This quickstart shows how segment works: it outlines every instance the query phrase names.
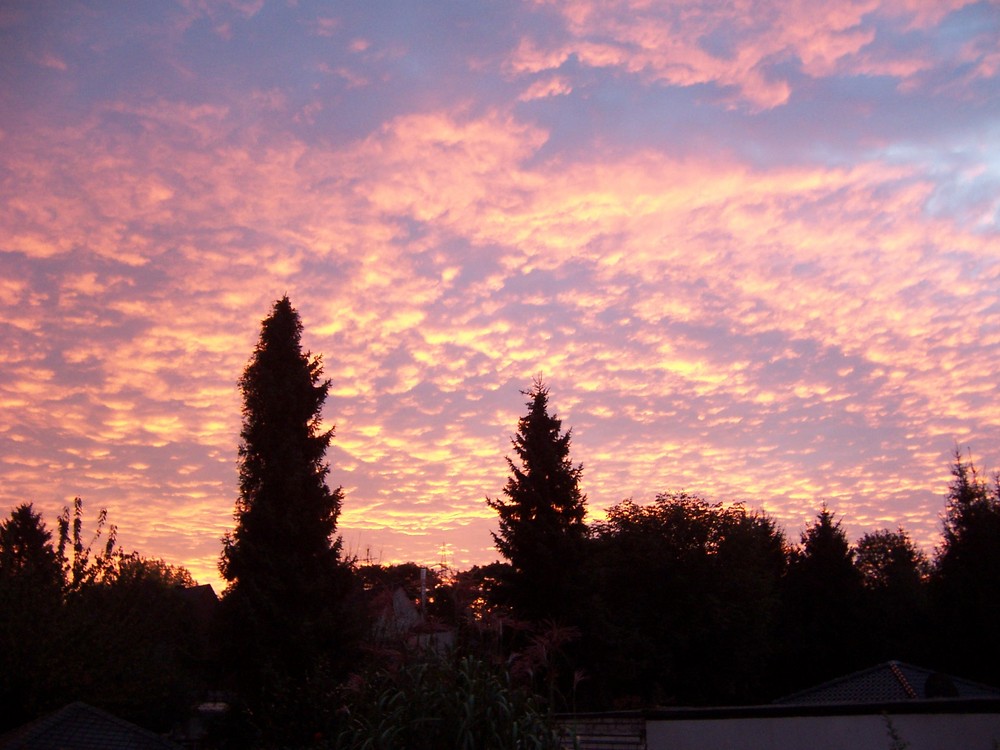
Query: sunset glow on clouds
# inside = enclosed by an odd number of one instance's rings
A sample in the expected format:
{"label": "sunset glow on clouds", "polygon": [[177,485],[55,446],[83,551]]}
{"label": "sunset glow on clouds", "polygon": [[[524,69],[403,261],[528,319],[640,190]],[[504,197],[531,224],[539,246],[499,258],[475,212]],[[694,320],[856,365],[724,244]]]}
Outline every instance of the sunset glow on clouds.
{"label": "sunset glow on clouds", "polygon": [[91,521],[106,506],[124,547],[190,567],[196,578],[218,585],[219,538],[232,525],[241,401],[236,386],[272,302],[286,292],[303,318],[305,346],[322,355],[331,384],[325,423],[336,426],[329,480],[346,491],[340,530],[353,555],[464,566],[493,560],[494,516],[484,502],[503,488],[510,444],[533,374],[544,373],[555,412],[571,428],[592,518],[625,497],[648,503],[657,492],[680,489],[768,510],[794,538],[825,501],[852,535],[901,524],[928,549],[936,542],[952,451],[969,448],[980,466],[1000,469],[1000,5],[990,2],[835,2],[736,2],[317,3],[261,1],[134,3],[111,9],[88,3],[12,3],[0,8],[0,331],[0,498],[5,510],[32,500],[49,521],[78,494]]}

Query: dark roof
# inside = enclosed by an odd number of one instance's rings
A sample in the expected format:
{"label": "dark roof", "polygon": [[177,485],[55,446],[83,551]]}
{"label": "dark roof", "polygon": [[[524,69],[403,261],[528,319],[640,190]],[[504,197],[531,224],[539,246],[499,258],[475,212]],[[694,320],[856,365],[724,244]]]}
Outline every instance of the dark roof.
{"label": "dark roof", "polygon": [[219,599],[211,584],[196,584],[192,586],[184,586],[179,588],[183,595],[187,600],[206,602],[209,604],[217,604]]}
{"label": "dark roof", "polygon": [[209,627],[214,620],[220,604],[219,598],[210,584],[203,584],[189,587],[183,587],[178,590],[182,601],[184,601],[189,611],[197,624],[203,627]]}
{"label": "dark roof", "polygon": [[179,588],[179,592],[182,599],[191,607],[210,616],[219,605],[219,599],[213,588],[210,584],[203,584],[189,587],[183,587]]}
{"label": "dark roof", "polygon": [[927,669],[896,661],[889,661],[821,684],[778,699],[772,703],[779,705],[798,705],[828,703],[884,703],[943,698],[1000,698],[1000,690],[963,679],[946,675]]}
{"label": "dark roof", "polygon": [[0,750],[179,750],[179,746],[149,731],[82,702],[74,702],[55,712],[0,737]]}

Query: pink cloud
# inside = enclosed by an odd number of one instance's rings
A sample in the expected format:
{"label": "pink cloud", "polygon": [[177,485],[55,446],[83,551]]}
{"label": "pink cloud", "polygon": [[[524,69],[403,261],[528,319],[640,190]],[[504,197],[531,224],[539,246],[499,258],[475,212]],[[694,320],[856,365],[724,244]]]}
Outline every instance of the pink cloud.
{"label": "pink cloud", "polygon": [[313,31],[316,35],[324,37],[332,37],[336,31],[342,27],[342,23],[340,19],[332,17],[320,17],[315,20],[315,25]]}
{"label": "pink cloud", "polygon": [[[510,69],[514,74],[556,69],[573,54],[587,66],[620,68],[643,79],[681,86],[710,83],[737,91],[733,102],[757,111],[785,105],[791,93],[791,83],[767,68],[777,62],[798,62],[805,74],[817,78],[838,74],[889,74],[906,80],[937,61],[914,58],[906,62],[869,51],[876,36],[875,19],[906,17],[910,29],[926,29],[939,23],[949,13],[968,4],[962,0],[945,3],[910,2],[880,3],[874,0],[846,1],[826,5],[818,16],[813,2],[748,2],[721,4],[696,1],[670,4],[669,8],[638,1],[603,3],[553,1],[545,4],[556,8],[565,19],[568,39],[557,37],[547,43],[526,36],[511,56]],[[727,51],[713,52],[707,42],[717,36],[724,40]]]}
{"label": "pink cloud", "polygon": [[522,101],[529,101],[537,99],[568,94],[572,92],[572,86],[565,78],[557,76],[553,76],[534,82],[523,92],[519,98]]}

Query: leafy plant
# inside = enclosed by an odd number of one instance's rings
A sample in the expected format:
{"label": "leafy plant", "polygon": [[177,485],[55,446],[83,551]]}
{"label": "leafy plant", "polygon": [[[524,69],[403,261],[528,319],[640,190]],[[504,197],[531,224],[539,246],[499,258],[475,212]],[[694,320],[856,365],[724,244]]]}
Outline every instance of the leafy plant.
{"label": "leafy plant", "polygon": [[[95,532],[90,542],[84,545],[83,536],[83,503],[79,496],[74,499],[72,521],[70,517],[70,509],[66,507],[58,519],[58,541],[57,554],[63,564],[68,592],[76,592],[90,584],[100,581],[114,566],[117,537],[117,527],[113,524],[108,529],[107,538],[94,554],[94,547],[100,543],[107,520],[107,509],[100,509]],[[72,558],[67,555],[67,546],[71,548]]]}
{"label": "leafy plant", "polygon": [[557,733],[548,722],[531,694],[511,686],[507,675],[472,657],[437,656],[429,655],[423,661],[404,665],[396,669],[381,669],[362,678],[358,676],[344,691],[345,704],[341,712],[346,724],[333,745],[340,750],[391,750],[397,748],[413,750],[554,750],[560,746]]}

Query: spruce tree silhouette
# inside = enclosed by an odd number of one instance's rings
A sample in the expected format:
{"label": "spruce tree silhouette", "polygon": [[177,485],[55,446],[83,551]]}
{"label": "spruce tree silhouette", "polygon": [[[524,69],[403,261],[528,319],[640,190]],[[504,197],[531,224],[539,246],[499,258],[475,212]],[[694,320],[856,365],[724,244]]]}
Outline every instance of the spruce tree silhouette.
{"label": "spruce tree silhouette", "polygon": [[580,557],[588,529],[584,523],[586,498],[578,488],[583,466],[574,466],[569,458],[571,431],[561,432],[561,420],[548,413],[548,389],[539,376],[530,390],[521,392],[528,397],[528,413],[519,420],[517,433],[511,440],[518,462],[508,457],[507,461],[511,474],[503,490],[504,498],[486,500],[499,516],[499,532],[492,535],[498,550],[511,564],[505,587],[506,596],[515,613],[529,620],[538,621],[543,619],[566,620],[581,588]]}
{"label": "spruce tree silhouette", "polygon": [[35,512],[31,503],[22,503],[12,511],[9,518],[0,523],[0,576],[20,579],[28,585],[48,589],[59,589],[62,583],[62,571],[58,555],[52,544],[52,534],[46,527],[40,513]]}
{"label": "spruce tree silhouette", "polygon": [[63,574],[59,559],[53,546],[51,533],[31,504],[25,503],[16,507],[7,519],[0,522],[0,734],[39,715],[43,709],[48,708],[45,680],[61,601]]}
{"label": "spruce tree silhouette", "polygon": [[990,483],[984,482],[971,460],[966,463],[956,451],[943,522],[943,540],[936,557],[932,586],[937,625],[940,631],[951,636],[941,645],[947,654],[948,668],[959,674],[991,684],[1000,684],[1000,641],[995,637],[1000,630],[1000,474]]}

